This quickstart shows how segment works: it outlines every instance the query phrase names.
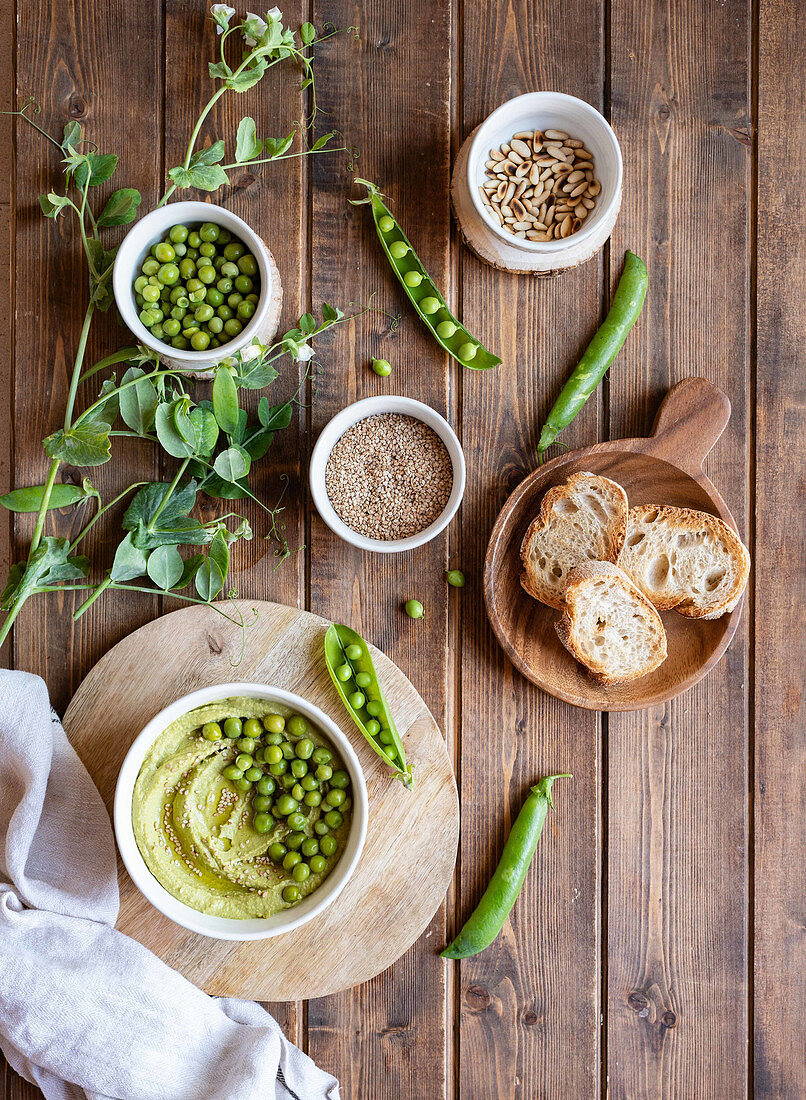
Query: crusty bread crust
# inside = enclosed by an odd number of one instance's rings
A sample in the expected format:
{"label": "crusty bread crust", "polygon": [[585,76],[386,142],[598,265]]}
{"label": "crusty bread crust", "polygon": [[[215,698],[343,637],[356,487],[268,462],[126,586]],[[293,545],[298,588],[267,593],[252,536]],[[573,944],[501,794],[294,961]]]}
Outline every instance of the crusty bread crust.
{"label": "crusty bread crust", "polygon": [[[523,538],[520,551],[523,568],[521,583],[525,591],[535,599],[558,610],[565,609],[564,589],[571,569],[585,561],[593,559],[616,562],[622,549],[627,531],[628,500],[624,489],[611,479],[588,472],[578,472],[571,475],[565,483],[548,490],[542,500],[539,513],[530,524]],[[577,510],[574,498],[579,501],[583,494],[605,497],[614,514],[599,519],[601,536],[597,539],[591,538],[586,546],[584,555],[578,553],[567,538],[567,531],[562,527],[572,521],[558,511],[564,504]],[[562,575],[549,583],[545,571],[541,572],[535,561],[541,545],[550,549],[561,562]],[[552,546],[551,537],[556,532],[557,544]]]}
{"label": "crusty bread crust", "polygon": [[[652,672],[667,658],[666,634],[658,612],[623,571],[609,562],[588,562],[572,570],[566,590],[566,608],[561,620],[554,625],[560,641],[576,660],[585,666],[596,680],[605,686],[631,681]],[[616,668],[612,656],[603,647],[600,655],[594,656],[589,624],[585,623],[585,614],[600,607],[602,618],[606,621],[608,614],[619,621],[618,630],[635,629],[634,620],[639,620],[643,637],[637,640],[642,650],[631,668]],[[614,594],[622,596],[630,603],[630,626],[625,625],[623,615],[619,618],[618,610],[607,606]],[[620,650],[636,643],[629,640]]]}
{"label": "crusty bread crust", "polygon": [[743,593],[749,576],[750,562],[749,553],[733,529],[716,516],[698,510],[668,506],[643,505],[630,508],[627,535],[618,563],[658,610],[674,610],[687,618],[716,619],[733,610]]}

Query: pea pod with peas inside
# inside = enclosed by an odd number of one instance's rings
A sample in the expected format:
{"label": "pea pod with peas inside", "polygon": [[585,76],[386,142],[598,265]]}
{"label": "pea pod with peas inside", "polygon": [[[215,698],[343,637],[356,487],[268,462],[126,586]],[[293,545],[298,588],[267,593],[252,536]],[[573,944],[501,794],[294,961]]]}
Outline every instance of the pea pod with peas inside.
{"label": "pea pod with peas inside", "polygon": [[511,829],[498,865],[480,902],[452,943],[441,952],[442,957],[456,959],[464,958],[477,954],[491,944],[501,930],[520,892],[544,827],[549,808],[553,809],[552,790],[553,782],[559,778],[573,778],[565,773],[545,777],[533,786]]}
{"label": "pea pod with peas inside", "polygon": [[367,180],[356,178],[355,182],[367,188],[369,197],[353,201],[353,205],[370,204],[378,236],[392,268],[415,309],[437,342],[462,365],[473,370],[489,369],[501,363],[501,359],[490,352],[477,340],[468,331],[449,310],[442,296],[397,222],[386,205],[377,186]]}
{"label": "pea pod with peas inside", "polygon": [[355,631],[341,624],[333,624],[327,630],[324,641],[325,662],[336,689],[349,714],[373,749],[395,773],[407,789],[413,788],[412,768],[406,764],[405,751],[378,679],[367,643]]}

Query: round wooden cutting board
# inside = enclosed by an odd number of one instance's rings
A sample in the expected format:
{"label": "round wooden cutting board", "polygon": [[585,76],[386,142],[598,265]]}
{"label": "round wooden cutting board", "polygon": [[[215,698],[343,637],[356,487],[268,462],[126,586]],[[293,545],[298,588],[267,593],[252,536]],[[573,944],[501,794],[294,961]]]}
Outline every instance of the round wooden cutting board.
{"label": "round wooden cutting board", "polygon": [[410,681],[384,654],[370,646],[376,668],[414,771],[415,788],[408,792],[376,755],[349,718],[333,687],[323,660],[322,643],[329,622],[308,612],[267,602],[242,600],[220,606],[230,612],[237,606],[247,622],[243,655],[241,630],[209,607],[196,606],[169,614],[137,630],[111,649],[87,675],[64,715],[64,728],[100,791],[111,814],[118,771],[132,741],[148,721],[169,702],[204,685],[248,680],[293,691],[324,710],[350,739],[364,770],[369,796],[369,822],[365,847],[355,872],[339,897],[320,915],[298,929],[275,938],[245,943],[219,941],[188,932],[165,917],[139,893],[119,860],[121,905],[117,928],[139,941],[209,994],[278,1001],[316,998],[368,980],[390,966],[425,930],[447,891],[455,863],[459,829],[458,797],[450,760],[438,725]]}

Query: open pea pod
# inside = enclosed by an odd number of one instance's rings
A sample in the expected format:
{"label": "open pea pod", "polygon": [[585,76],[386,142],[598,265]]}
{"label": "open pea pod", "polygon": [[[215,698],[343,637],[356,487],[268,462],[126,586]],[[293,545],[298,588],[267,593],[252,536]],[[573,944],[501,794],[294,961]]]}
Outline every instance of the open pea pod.
{"label": "open pea pod", "polygon": [[353,200],[353,205],[370,204],[377,233],[391,266],[415,309],[436,341],[458,362],[469,369],[482,370],[497,366],[502,360],[487,350],[458,320],[449,310],[442,296],[397,222],[384,202],[378,187],[367,180],[356,178],[355,182],[367,187],[368,199]]}
{"label": "open pea pod", "polygon": [[[405,752],[387,702],[380,686],[368,646],[364,639],[349,627],[333,623],[325,633],[324,648],[326,666],[338,693],[348,712],[370,745],[409,790],[413,787],[412,768],[406,765]],[[359,695],[363,698],[362,706],[354,705]],[[378,724],[377,733],[368,723]]]}

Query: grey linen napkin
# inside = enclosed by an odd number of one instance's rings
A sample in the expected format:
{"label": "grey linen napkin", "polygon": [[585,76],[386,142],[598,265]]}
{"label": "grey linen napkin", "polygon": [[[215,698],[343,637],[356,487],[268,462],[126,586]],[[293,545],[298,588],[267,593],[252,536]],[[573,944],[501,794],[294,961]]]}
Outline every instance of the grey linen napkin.
{"label": "grey linen napkin", "polygon": [[0,1046],[14,1069],[41,1088],[48,1100],[288,1100],[339,1100],[339,1084],[285,1038],[274,1018],[253,1002],[208,997],[138,943],[113,929],[119,906],[113,833],[103,802],[51,708],[44,681],[26,673],[0,671]]}

